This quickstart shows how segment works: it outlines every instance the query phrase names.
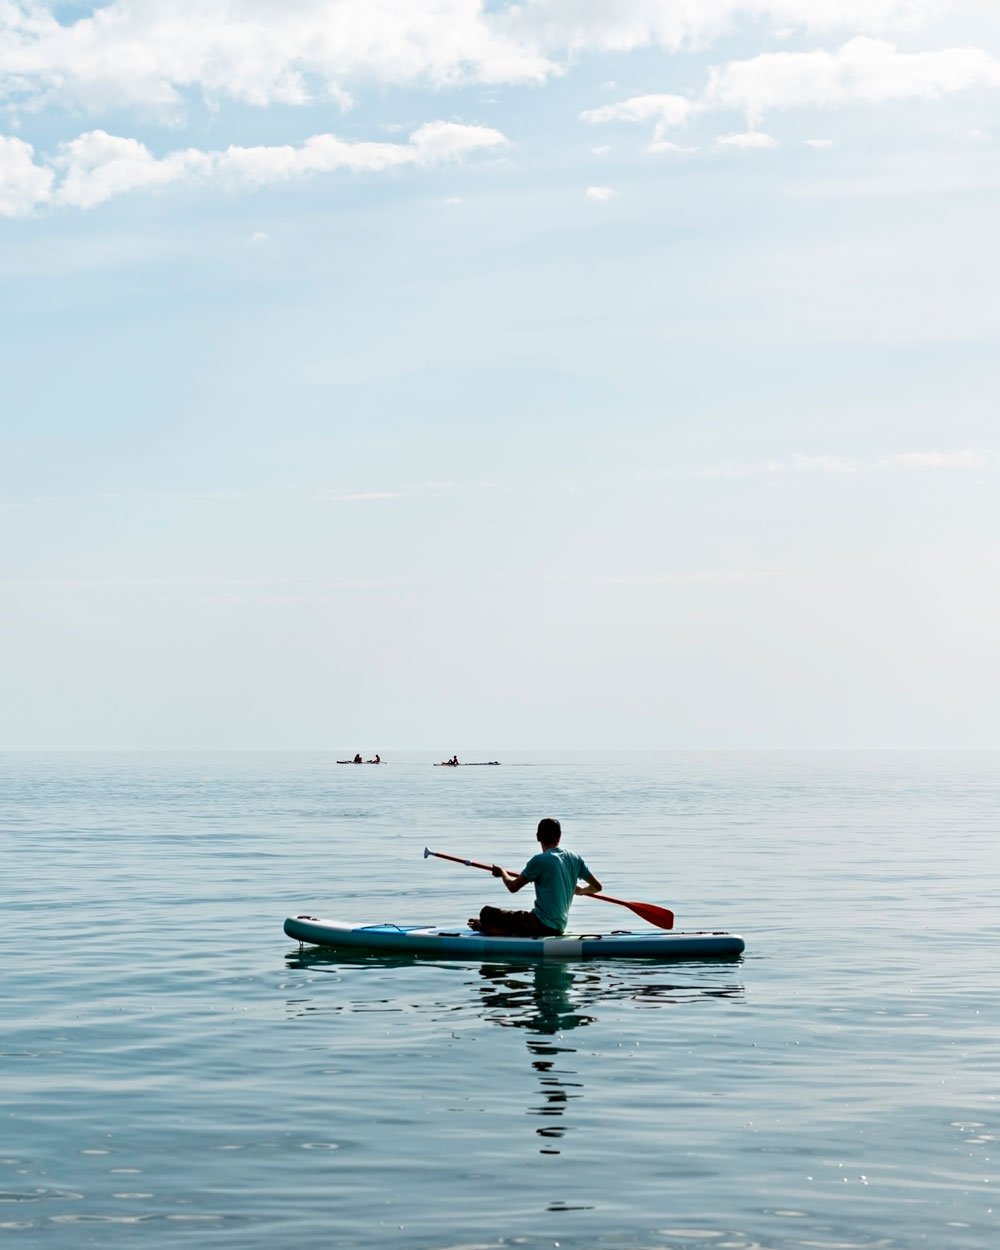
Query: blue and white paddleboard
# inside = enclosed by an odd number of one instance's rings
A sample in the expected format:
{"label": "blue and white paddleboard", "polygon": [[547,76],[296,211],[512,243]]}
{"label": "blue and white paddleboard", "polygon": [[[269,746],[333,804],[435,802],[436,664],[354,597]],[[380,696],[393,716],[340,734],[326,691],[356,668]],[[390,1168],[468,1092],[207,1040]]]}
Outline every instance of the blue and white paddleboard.
{"label": "blue and white paddleboard", "polygon": [[558,937],[530,938],[485,936],[466,927],[403,926],[392,924],[359,925],[305,915],[286,918],[283,932],[302,943],[383,953],[417,954],[478,960],[499,957],[575,960],[612,957],[670,959],[732,958],[741,954],[746,946],[742,937],[728,932],[616,931],[609,933],[568,933]]}

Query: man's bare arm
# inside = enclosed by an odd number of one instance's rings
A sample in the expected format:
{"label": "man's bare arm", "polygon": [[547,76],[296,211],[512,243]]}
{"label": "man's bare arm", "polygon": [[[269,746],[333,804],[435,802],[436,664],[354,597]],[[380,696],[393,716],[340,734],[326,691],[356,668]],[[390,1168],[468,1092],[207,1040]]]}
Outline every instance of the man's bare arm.
{"label": "man's bare arm", "polygon": [[505,886],[509,892],[513,893],[518,891],[529,882],[519,873],[513,873],[508,870],[497,865],[492,865],[492,871],[493,875],[502,879]]}

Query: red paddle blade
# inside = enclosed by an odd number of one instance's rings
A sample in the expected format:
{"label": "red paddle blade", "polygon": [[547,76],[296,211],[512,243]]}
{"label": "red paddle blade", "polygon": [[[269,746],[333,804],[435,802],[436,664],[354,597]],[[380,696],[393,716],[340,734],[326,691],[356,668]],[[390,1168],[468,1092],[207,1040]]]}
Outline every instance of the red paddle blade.
{"label": "red paddle blade", "polygon": [[616,898],[603,894],[596,894],[589,896],[605,901],[617,904],[628,908],[652,925],[667,930],[672,929],[674,924],[674,915],[672,911],[660,906],[641,902],[629,901]]}

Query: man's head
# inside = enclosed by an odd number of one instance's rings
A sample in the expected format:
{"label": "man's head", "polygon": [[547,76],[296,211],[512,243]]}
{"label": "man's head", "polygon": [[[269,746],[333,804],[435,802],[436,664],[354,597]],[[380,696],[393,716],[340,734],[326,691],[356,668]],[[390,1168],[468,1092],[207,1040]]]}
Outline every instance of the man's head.
{"label": "man's head", "polygon": [[538,825],[536,837],[540,844],[544,847],[550,847],[558,845],[561,837],[561,826],[559,820],[555,818],[543,818]]}

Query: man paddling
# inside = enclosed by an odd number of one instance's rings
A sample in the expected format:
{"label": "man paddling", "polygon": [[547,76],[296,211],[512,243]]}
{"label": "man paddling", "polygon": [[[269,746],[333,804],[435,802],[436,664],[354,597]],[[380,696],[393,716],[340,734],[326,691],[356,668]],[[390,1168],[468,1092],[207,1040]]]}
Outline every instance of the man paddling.
{"label": "man paddling", "polygon": [[[532,857],[520,873],[513,873],[497,865],[490,867],[493,875],[502,879],[508,891],[514,894],[530,882],[535,884],[535,905],[531,911],[503,909],[487,905],[482,908],[479,917],[468,919],[469,927],[488,936],[540,937],[558,935],[564,932],[571,903],[576,894],[598,894],[602,888],[600,881],[592,874],[580,856],[560,847],[561,825],[556,818],[543,818],[538,825],[536,836],[542,851]],[[588,883],[584,888],[577,884],[581,879]]]}

